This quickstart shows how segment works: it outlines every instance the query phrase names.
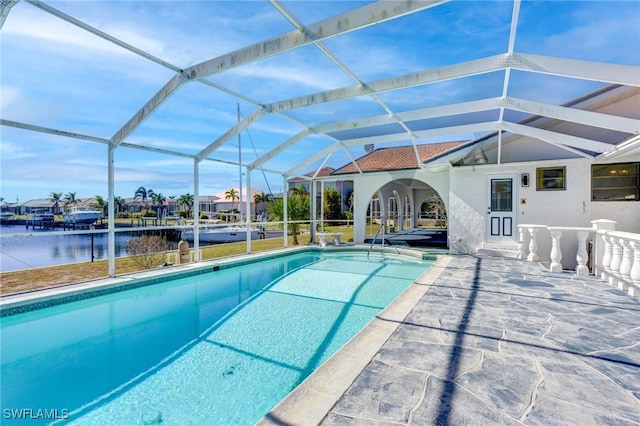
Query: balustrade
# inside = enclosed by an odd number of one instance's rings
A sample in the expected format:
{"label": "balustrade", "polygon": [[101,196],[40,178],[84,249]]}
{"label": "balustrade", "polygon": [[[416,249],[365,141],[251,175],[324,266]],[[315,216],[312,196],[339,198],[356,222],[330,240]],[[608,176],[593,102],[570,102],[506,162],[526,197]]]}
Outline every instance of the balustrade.
{"label": "balustrade", "polygon": [[517,258],[521,259],[525,257],[526,253],[524,251],[525,244],[524,242],[525,232],[525,228],[529,234],[529,246],[528,244],[529,253],[526,257],[528,261],[538,261],[539,259],[537,252],[537,232],[541,229],[547,228],[545,225],[527,224],[518,225],[519,231],[519,238],[518,246],[519,250]]}
{"label": "balustrade", "polygon": [[[593,241],[592,266],[594,274],[611,285],[630,294],[635,297],[640,297],[640,234],[615,231],[616,221],[604,220],[592,221],[593,227],[564,227],[528,224],[518,224],[519,232],[518,250],[517,258],[532,261],[539,261],[538,251],[537,234],[540,229],[545,229],[549,231],[552,242],[550,257],[551,261],[549,269],[553,272],[562,272],[562,255],[560,243],[563,233],[575,232],[578,242],[576,257],[577,265],[575,271],[577,275],[589,275],[587,243],[590,234],[595,233]],[[525,252],[527,232],[529,237],[528,245],[529,253]]]}
{"label": "balustrade", "polygon": [[600,277],[605,280],[611,285],[636,297],[640,296],[640,235],[631,233],[608,230],[598,230],[597,232],[601,237],[604,244],[604,251],[601,263]]}
{"label": "balustrade", "polygon": [[520,239],[518,243],[519,250],[517,258],[524,259],[526,254],[524,250],[525,245],[524,240],[524,229],[529,230],[529,253],[526,257],[528,261],[538,261],[539,257],[537,254],[537,234],[540,229],[547,229],[551,235],[552,245],[550,256],[551,261],[549,269],[553,272],[561,272],[563,269],[560,242],[563,231],[571,232],[575,232],[578,240],[578,246],[576,254],[576,259],[577,263],[576,270],[576,274],[581,275],[588,275],[589,271],[587,264],[588,260],[587,241],[589,234],[595,230],[589,227],[552,227],[544,225],[522,224],[518,226]]}

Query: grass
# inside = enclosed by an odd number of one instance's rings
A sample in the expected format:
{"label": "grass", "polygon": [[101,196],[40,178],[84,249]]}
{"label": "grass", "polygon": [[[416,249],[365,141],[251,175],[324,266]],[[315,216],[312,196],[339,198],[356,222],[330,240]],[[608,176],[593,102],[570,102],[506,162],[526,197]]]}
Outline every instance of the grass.
{"label": "grass", "polygon": [[[46,267],[0,273],[0,294],[5,295],[95,280],[109,277],[108,260],[99,260],[97,261]],[[238,255],[246,253],[246,242],[237,242],[210,246],[201,248],[202,260],[207,260]],[[122,257],[115,260],[116,275],[130,274],[142,270],[130,257]],[[263,240],[252,240],[252,252],[260,252],[283,247],[283,238],[271,238]],[[342,242],[353,241],[353,228],[345,226],[325,226],[325,232],[343,232]],[[309,234],[297,236],[301,245],[309,243]],[[288,236],[288,245],[293,247],[293,236]]]}

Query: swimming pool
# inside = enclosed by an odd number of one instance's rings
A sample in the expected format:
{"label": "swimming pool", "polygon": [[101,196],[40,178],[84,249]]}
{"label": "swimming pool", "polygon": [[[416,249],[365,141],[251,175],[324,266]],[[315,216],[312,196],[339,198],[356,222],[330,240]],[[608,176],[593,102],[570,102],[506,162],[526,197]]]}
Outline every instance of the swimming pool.
{"label": "swimming pool", "polygon": [[185,277],[180,277],[146,286],[9,316],[2,318],[2,395],[3,421],[9,421],[18,414],[36,419],[32,423],[49,423],[53,417],[62,423],[93,424],[254,424],[305,378],[324,362],[425,271],[431,262],[416,258],[375,254],[368,260],[365,253],[313,251],[300,253]]}

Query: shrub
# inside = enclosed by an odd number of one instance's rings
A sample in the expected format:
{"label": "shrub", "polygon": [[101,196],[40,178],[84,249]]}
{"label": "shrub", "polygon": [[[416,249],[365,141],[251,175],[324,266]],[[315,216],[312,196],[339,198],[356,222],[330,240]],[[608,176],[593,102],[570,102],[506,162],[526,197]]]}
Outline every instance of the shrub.
{"label": "shrub", "polygon": [[116,218],[129,218],[131,216],[129,212],[120,212],[116,214]]}
{"label": "shrub", "polygon": [[165,237],[147,235],[127,240],[125,250],[126,252],[138,266],[144,269],[150,269],[154,267],[159,266],[164,263],[166,254],[162,253],[168,249],[167,241]]}
{"label": "shrub", "polygon": [[354,216],[353,213],[354,212],[346,211],[344,214],[345,216],[348,221],[352,221]]}
{"label": "shrub", "polygon": [[157,215],[158,215],[156,211],[149,209],[139,212],[142,217],[157,217]]}
{"label": "shrub", "polygon": [[200,215],[200,219],[207,220],[205,219],[209,219],[209,216],[207,214],[203,213],[201,214]]}
{"label": "shrub", "polygon": [[188,215],[187,211],[183,210],[179,210],[181,211],[178,211],[178,216],[181,218],[188,218]]}

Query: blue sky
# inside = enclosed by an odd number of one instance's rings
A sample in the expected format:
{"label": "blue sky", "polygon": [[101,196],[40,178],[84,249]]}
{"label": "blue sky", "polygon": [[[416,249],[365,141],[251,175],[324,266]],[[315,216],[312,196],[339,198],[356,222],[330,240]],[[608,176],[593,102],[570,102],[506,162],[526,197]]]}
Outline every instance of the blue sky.
{"label": "blue sky", "polygon": [[[1,113],[3,119],[110,139],[175,73],[61,20],[22,1],[12,8],[0,33]],[[187,67],[292,30],[291,24],[267,1],[46,1],[50,6],[181,68]],[[324,45],[365,82],[506,53],[513,3],[509,1],[456,1],[324,41]],[[515,52],[640,66],[640,1],[524,1],[521,6]],[[9,202],[48,197],[51,192],[75,192],[77,197],[107,196],[107,145],[1,126],[1,196]],[[236,97],[196,82],[181,87],[124,142],[196,154],[237,122],[237,104],[244,118],[257,107]],[[314,46],[307,46],[210,77],[209,81],[264,104],[353,85],[353,81]],[[115,195],[131,198],[139,185],[168,196],[193,192],[193,160],[121,147],[115,151]],[[503,71],[380,94],[380,98],[396,112],[498,96],[502,92]],[[508,95],[549,103],[563,103],[602,86],[597,83],[513,71]],[[297,123],[276,115],[267,115],[241,134],[243,163],[250,163],[302,129]],[[367,96],[289,111],[287,115],[309,126],[383,114],[382,108]],[[301,23],[309,24],[370,3],[346,1],[284,1],[284,5]],[[238,185],[239,167],[205,160],[200,166],[200,195],[212,194]],[[286,170],[335,141],[322,136],[310,136],[264,165],[271,170]],[[284,180],[279,174],[252,172],[252,188],[281,192]],[[214,154],[223,161],[238,161],[237,137]],[[338,150],[325,164],[337,168],[350,160],[346,153]],[[478,135],[451,135],[418,143],[468,139]],[[348,150],[356,158],[364,154],[362,146]],[[312,171],[321,164],[320,160],[304,171]]]}

